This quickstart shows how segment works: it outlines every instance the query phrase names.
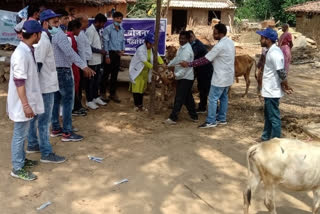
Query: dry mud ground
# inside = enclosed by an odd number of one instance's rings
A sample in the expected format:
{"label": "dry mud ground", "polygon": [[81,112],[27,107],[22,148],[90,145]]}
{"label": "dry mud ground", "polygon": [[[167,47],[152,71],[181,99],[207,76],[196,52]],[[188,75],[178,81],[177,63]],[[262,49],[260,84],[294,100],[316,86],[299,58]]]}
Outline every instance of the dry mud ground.
{"label": "dry mud ground", "polygon": [[[156,214],[234,214],[242,213],[242,191],[245,185],[247,172],[245,155],[248,148],[261,133],[263,126],[263,117],[262,106],[256,95],[256,85],[252,71],[251,78],[251,85],[248,98],[240,97],[244,91],[244,81],[240,77],[240,83],[234,85],[232,98],[230,102],[227,126],[204,130],[197,129],[197,124],[190,122],[185,109],[181,112],[179,123],[174,126],[168,126],[161,123],[169,115],[170,110],[157,115],[151,119],[144,113],[134,113],[131,96],[127,91],[127,85],[122,85],[120,95],[123,101],[120,105],[114,103],[95,111],[91,111],[87,117],[74,118],[74,126],[80,129],[80,133],[86,137],[82,142],[72,143],[63,143],[58,139],[51,139],[55,153],[68,157],[68,161],[60,165],[42,164],[32,169],[39,178],[33,182],[27,182],[15,179],[9,176],[11,168],[10,144],[13,124],[8,119],[5,113],[7,90],[7,84],[0,84],[0,172],[1,176],[0,187],[0,214],[31,214],[35,213],[58,214],[105,214],[110,213],[139,214],[149,213]],[[320,121],[319,87],[320,71],[312,69],[308,65],[292,66],[289,80],[295,91],[293,95],[284,97],[281,101],[281,112],[283,119],[284,136],[312,141],[302,132],[301,127],[305,124]],[[312,202],[311,193],[278,193],[277,200],[279,214],[309,214]],[[263,193],[260,186],[251,207],[251,213],[266,214],[266,209],[263,205]],[[89,160],[88,155],[103,157],[103,163],[97,163]],[[41,211],[35,209],[48,200],[53,204]],[[114,182],[128,178],[128,182],[114,187]],[[27,157],[36,160],[40,158],[39,153]],[[200,122],[205,121],[205,115],[200,115]]]}

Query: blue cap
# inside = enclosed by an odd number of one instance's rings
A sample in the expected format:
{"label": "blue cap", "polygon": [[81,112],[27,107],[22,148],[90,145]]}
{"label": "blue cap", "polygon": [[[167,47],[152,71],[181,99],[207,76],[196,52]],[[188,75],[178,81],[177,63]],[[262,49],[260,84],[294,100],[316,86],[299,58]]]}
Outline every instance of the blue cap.
{"label": "blue cap", "polygon": [[27,33],[31,34],[34,33],[42,32],[43,29],[42,28],[39,22],[35,20],[31,20],[24,22],[22,30],[23,33]]}
{"label": "blue cap", "polygon": [[154,44],[155,40],[154,35],[153,33],[151,33],[147,34],[147,36],[145,37],[145,41],[150,43],[153,44]]}
{"label": "blue cap", "polygon": [[60,14],[56,14],[53,10],[49,9],[45,10],[40,14],[40,21],[42,22],[52,18],[59,17],[62,15]]}
{"label": "blue cap", "polygon": [[265,30],[261,31],[256,31],[256,33],[264,37],[269,39],[274,42],[278,40],[278,35],[276,31],[271,28],[266,28]]}

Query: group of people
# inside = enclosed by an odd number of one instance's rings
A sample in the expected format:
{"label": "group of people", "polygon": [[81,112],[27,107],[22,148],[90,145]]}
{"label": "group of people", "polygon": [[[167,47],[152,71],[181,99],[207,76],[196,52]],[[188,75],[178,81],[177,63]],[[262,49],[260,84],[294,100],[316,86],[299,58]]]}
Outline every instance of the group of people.
{"label": "group of people", "polygon": [[[115,11],[113,15],[113,23],[106,27],[107,17],[98,13],[90,27],[87,15],[77,15],[73,20],[65,10],[55,11],[31,4],[28,8],[28,18],[20,22],[15,29],[21,41],[13,53],[11,58],[10,77],[7,102],[7,110],[9,117],[14,123],[12,143],[12,167],[11,176],[25,180],[33,180],[37,177],[27,169],[37,164],[39,162],[26,159],[25,153],[41,153],[40,163],[63,163],[67,158],[54,154],[49,137],[61,137],[62,142],[75,141],[81,141],[83,136],[76,134],[78,128],[72,127],[72,116],[86,116],[89,108],[93,110],[105,105],[111,100],[117,103],[122,102],[117,95],[117,79],[120,66],[120,59],[125,49],[124,30],[121,24],[123,17],[122,13]],[[82,93],[85,89],[86,99],[86,109],[82,104]],[[26,138],[28,141],[27,150],[23,149]],[[110,91],[110,97],[106,93],[109,85]],[[62,115],[62,124],[59,122]]]}
{"label": "group of people", "polygon": [[[12,176],[25,180],[33,180],[37,177],[27,169],[39,163],[25,158],[24,139],[28,139],[27,153],[41,152],[40,162],[47,163],[63,163],[67,158],[55,154],[50,143],[50,137],[62,136],[61,140],[65,142],[72,141],[80,141],[84,138],[76,133],[76,128],[72,126],[72,116],[86,116],[88,108],[93,110],[105,105],[111,100],[117,103],[122,102],[117,95],[117,79],[120,66],[120,61],[125,49],[124,29],[121,25],[123,15],[119,12],[113,12],[113,23],[106,27],[107,17],[102,14],[97,14],[91,26],[86,15],[77,15],[71,21],[68,13],[62,9],[57,13],[52,10],[33,6],[28,7],[28,19],[23,21],[15,28],[21,39],[20,43],[14,52],[11,59],[10,77],[8,93],[8,114],[10,119],[14,121],[14,126],[12,142]],[[172,112],[165,123],[176,125],[182,106],[186,106],[192,121],[198,122],[198,114],[207,113],[206,121],[198,128],[210,128],[227,124],[228,98],[228,91],[234,80],[235,46],[233,41],[227,37],[227,28],[224,24],[220,23],[214,26],[213,36],[218,42],[210,51],[198,40],[192,31],[181,31],[179,38],[180,47],[175,58],[166,66],[173,71],[176,82],[176,95]],[[286,64],[288,60],[283,53],[284,45],[292,47],[287,35],[279,41],[281,49],[276,44],[278,37],[276,32],[270,28],[257,32],[261,37],[261,47],[266,47],[261,91],[265,101],[265,127],[262,135],[259,140],[266,141],[274,137],[281,137],[281,124],[279,106],[279,100],[285,93],[291,93],[292,89],[288,86]],[[130,63],[129,72],[130,85],[129,90],[133,95],[135,110],[144,112],[143,99],[148,84],[151,80],[153,65],[153,47],[155,40],[153,33],[149,33],[145,38],[145,43],[138,48]],[[192,93],[192,87],[196,77],[200,94],[200,102],[197,108]],[[82,104],[82,92],[84,88],[86,96],[86,109]],[[165,64],[159,55],[158,64]],[[59,121],[62,112],[62,127]],[[109,97],[105,94],[110,87]]]}

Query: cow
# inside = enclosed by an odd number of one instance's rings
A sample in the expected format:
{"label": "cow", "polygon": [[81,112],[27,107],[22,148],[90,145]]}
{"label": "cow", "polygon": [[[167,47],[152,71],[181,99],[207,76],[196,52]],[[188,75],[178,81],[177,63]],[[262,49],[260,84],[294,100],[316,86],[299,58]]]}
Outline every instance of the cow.
{"label": "cow", "polygon": [[277,214],[275,202],[274,198],[275,194],[275,188],[278,186],[290,191],[313,191],[313,203],[312,214],[318,213],[320,205],[320,170],[319,166],[320,160],[320,147],[315,145],[307,144],[299,140],[282,138],[274,138],[272,140],[250,147],[247,153],[248,175],[248,183],[243,193],[244,203],[244,214],[248,214],[251,201],[251,196],[261,182],[264,184],[265,194],[265,205],[271,214]]}
{"label": "cow", "polygon": [[165,63],[168,64],[169,64],[170,61],[175,58],[177,52],[177,48],[174,46],[170,46],[166,47]]}
{"label": "cow", "polygon": [[[248,55],[237,55],[239,56],[235,56],[235,74],[237,84],[239,81],[238,77],[243,76],[246,82],[246,89],[244,95],[243,93],[243,97],[245,97],[247,96],[250,85],[250,73],[253,66],[254,64],[255,66],[255,74],[257,68],[255,59],[251,57]],[[231,90],[231,86],[229,92],[229,98],[230,96]]]}

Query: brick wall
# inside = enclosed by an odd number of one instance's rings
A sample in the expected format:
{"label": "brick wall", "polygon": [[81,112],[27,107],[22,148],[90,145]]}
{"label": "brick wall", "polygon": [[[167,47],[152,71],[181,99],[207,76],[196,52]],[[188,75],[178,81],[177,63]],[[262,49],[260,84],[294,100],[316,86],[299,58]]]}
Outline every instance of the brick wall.
{"label": "brick wall", "polygon": [[318,47],[320,47],[320,32],[318,28],[319,28],[320,18],[320,14],[316,14],[309,16],[305,14],[298,14],[297,17],[296,30],[301,33],[310,38],[311,38],[317,42]]}

